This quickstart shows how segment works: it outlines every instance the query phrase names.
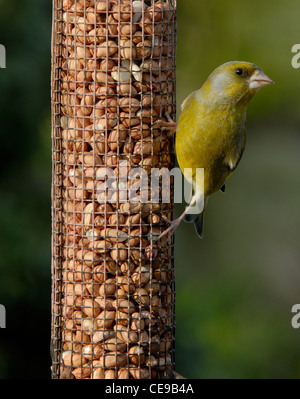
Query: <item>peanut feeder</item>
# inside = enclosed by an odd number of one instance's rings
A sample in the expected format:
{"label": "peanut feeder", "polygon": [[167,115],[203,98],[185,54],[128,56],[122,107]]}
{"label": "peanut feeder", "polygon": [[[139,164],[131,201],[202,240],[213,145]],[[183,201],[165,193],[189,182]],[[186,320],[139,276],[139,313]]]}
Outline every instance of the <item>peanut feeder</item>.
{"label": "peanut feeder", "polygon": [[[52,378],[99,379],[125,379],[172,378],[174,367],[174,336],[175,332],[173,242],[164,237],[160,242],[155,240],[166,226],[164,216],[172,218],[172,194],[169,203],[143,201],[139,186],[141,178],[133,173],[139,167],[146,172],[146,181],[150,179],[152,168],[174,168],[174,152],[173,141],[157,121],[167,121],[166,114],[175,119],[175,78],[176,0],[163,1],[91,0],[53,0],[52,73],[52,152],[53,156],[52,213]],[[104,188],[108,177],[116,179],[108,191]],[[129,188],[135,193],[135,198],[128,197]]]}

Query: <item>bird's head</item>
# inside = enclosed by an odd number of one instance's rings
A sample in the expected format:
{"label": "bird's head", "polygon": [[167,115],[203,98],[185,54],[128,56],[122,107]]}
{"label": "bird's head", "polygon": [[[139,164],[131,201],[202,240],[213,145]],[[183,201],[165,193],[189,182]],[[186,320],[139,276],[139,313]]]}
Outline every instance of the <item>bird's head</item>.
{"label": "bird's head", "polygon": [[214,70],[203,85],[201,89],[202,94],[206,100],[221,104],[233,104],[242,103],[246,105],[259,89],[263,87],[274,83],[258,66],[252,63],[239,61],[234,61],[223,64]]}

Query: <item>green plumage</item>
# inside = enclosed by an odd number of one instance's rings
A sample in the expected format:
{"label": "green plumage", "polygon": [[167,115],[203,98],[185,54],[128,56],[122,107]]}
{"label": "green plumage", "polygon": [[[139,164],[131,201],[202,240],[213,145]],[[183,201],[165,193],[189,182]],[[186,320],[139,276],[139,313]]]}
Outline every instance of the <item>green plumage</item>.
{"label": "green plumage", "polygon": [[[239,163],[246,145],[246,112],[248,104],[259,88],[272,82],[255,64],[244,62],[229,62],[216,69],[208,78],[201,88],[189,95],[182,105],[182,111],[177,125],[176,138],[176,153],[179,165],[183,173],[186,168],[191,168],[194,187],[198,188],[202,186],[201,182],[196,180],[196,168],[204,168],[204,187],[202,187],[202,195],[206,198],[223,187],[226,179],[230,176]],[[198,236],[203,236],[203,217],[186,215],[186,220],[194,221]],[[237,74],[238,70],[242,71],[242,75]],[[254,82],[266,82],[261,85]],[[205,200],[204,212],[206,207],[207,200]],[[199,198],[192,198],[199,202]],[[259,76],[265,78],[259,80]],[[191,180],[191,176],[187,178]]]}

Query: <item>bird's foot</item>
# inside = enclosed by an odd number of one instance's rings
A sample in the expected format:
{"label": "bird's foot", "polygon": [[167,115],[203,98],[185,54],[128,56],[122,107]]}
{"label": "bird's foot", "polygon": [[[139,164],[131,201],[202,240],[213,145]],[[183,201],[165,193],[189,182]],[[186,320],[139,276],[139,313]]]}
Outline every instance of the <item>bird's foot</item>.
{"label": "bird's foot", "polygon": [[162,131],[167,130],[168,132],[168,137],[172,137],[176,131],[177,126],[176,122],[174,122],[168,113],[165,113],[165,114],[167,121],[162,119],[157,120],[152,126],[155,129],[161,129]]}
{"label": "bird's foot", "polygon": [[179,225],[182,219],[180,218],[174,219],[176,220],[170,221],[164,214],[162,217],[164,221],[168,224],[169,224],[169,227],[161,233],[157,240],[158,241],[165,236],[168,235],[170,239],[176,229]]}

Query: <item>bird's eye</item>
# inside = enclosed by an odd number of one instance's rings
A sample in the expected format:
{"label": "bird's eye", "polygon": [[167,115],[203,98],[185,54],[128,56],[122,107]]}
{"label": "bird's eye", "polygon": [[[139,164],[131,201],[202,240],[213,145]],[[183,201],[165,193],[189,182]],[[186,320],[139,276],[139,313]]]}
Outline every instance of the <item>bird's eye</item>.
{"label": "bird's eye", "polygon": [[235,73],[240,76],[242,76],[244,72],[243,69],[237,68],[239,69],[236,69]]}

